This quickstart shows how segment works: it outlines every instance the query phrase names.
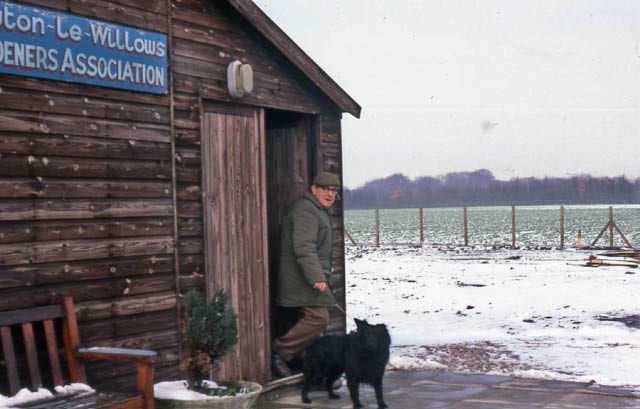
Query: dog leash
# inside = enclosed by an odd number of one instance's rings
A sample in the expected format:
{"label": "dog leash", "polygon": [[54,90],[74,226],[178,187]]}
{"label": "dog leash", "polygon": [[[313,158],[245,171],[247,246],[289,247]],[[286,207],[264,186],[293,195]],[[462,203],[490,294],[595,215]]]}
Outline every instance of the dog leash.
{"label": "dog leash", "polygon": [[334,292],[329,280],[327,280],[327,287],[330,292],[334,302],[334,306],[343,314],[344,314],[346,318],[352,318],[338,303]]}

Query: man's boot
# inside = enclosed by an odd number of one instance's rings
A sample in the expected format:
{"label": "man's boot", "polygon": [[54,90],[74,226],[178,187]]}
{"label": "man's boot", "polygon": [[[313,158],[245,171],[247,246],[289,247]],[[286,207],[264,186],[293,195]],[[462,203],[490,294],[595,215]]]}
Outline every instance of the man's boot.
{"label": "man's boot", "polygon": [[274,353],[271,357],[271,361],[272,371],[276,376],[281,377],[288,377],[292,375],[292,373],[290,369],[284,360],[278,355]]}

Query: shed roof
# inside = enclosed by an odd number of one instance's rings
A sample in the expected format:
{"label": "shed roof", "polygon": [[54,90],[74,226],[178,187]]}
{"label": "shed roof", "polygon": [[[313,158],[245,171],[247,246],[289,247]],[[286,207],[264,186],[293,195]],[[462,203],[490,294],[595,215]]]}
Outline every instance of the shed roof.
{"label": "shed roof", "polygon": [[271,43],[281,52],[299,69],[344,112],[347,112],[358,118],[360,117],[361,109],[360,105],[352,98],[324,71],[281,29],[255,4],[250,0],[227,0],[229,4],[245,18]]}

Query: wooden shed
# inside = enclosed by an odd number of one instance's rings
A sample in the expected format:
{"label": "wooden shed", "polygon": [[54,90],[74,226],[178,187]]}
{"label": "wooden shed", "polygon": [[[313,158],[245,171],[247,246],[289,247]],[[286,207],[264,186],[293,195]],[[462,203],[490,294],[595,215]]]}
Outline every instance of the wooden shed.
{"label": "wooden shed", "polygon": [[[239,319],[240,343],[225,360],[220,376],[229,379],[245,379],[266,383],[270,377],[270,341],[282,323],[273,312],[271,283],[276,272],[279,222],[287,206],[307,189],[311,178],[322,169],[342,175],[341,120],[343,112],[359,117],[360,107],[250,0],[0,0],[0,250],[0,311],[50,304],[65,295],[74,296],[82,340],[85,344],[157,349],[163,358],[156,366],[156,380],[174,379],[180,375],[178,364],[185,351],[179,296],[194,286],[210,294],[224,288]],[[115,387],[130,385],[134,375],[127,366],[96,364],[87,367],[91,384]],[[343,204],[339,200],[333,210],[335,223],[334,288],[344,306]],[[253,69],[253,91],[232,98],[228,88],[228,67],[233,60]],[[345,316],[332,311],[330,332],[345,332]],[[7,390],[0,375],[0,394]]]}

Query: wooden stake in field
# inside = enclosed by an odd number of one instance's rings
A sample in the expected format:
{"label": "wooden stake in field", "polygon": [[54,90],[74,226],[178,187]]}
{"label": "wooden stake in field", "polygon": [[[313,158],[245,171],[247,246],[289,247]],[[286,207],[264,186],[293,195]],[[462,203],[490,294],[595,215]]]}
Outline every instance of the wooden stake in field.
{"label": "wooden stake in field", "polygon": [[464,231],[464,245],[467,246],[469,245],[468,234],[468,220],[467,213],[467,209],[466,205],[463,209]]}
{"label": "wooden stake in field", "polygon": [[379,214],[379,209],[376,208],[375,212],[376,224],[376,247],[379,247],[380,245],[380,238],[379,229],[380,225]]}
{"label": "wooden stake in field", "polygon": [[516,246],[516,230],[515,211],[515,206],[512,206],[511,208],[512,224],[512,247],[515,248]]}
{"label": "wooden stake in field", "polygon": [[612,249],[614,245],[613,230],[614,226],[613,217],[613,209],[611,205],[609,208],[609,223],[608,221],[609,228],[610,242],[610,246]]}
{"label": "wooden stake in field", "polygon": [[582,239],[581,230],[578,230],[578,248],[582,248]]}
{"label": "wooden stake in field", "polygon": [[564,226],[564,206],[560,206],[560,248],[563,249],[564,247],[564,237],[565,233]]}
{"label": "wooden stake in field", "polygon": [[420,247],[423,247],[424,241],[423,222],[423,208],[420,208],[419,210],[419,214],[420,234]]}
{"label": "wooden stake in field", "polygon": [[346,229],[344,229],[344,231],[347,237],[351,242],[354,246],[358,246],[354,239],[352,237]]}

